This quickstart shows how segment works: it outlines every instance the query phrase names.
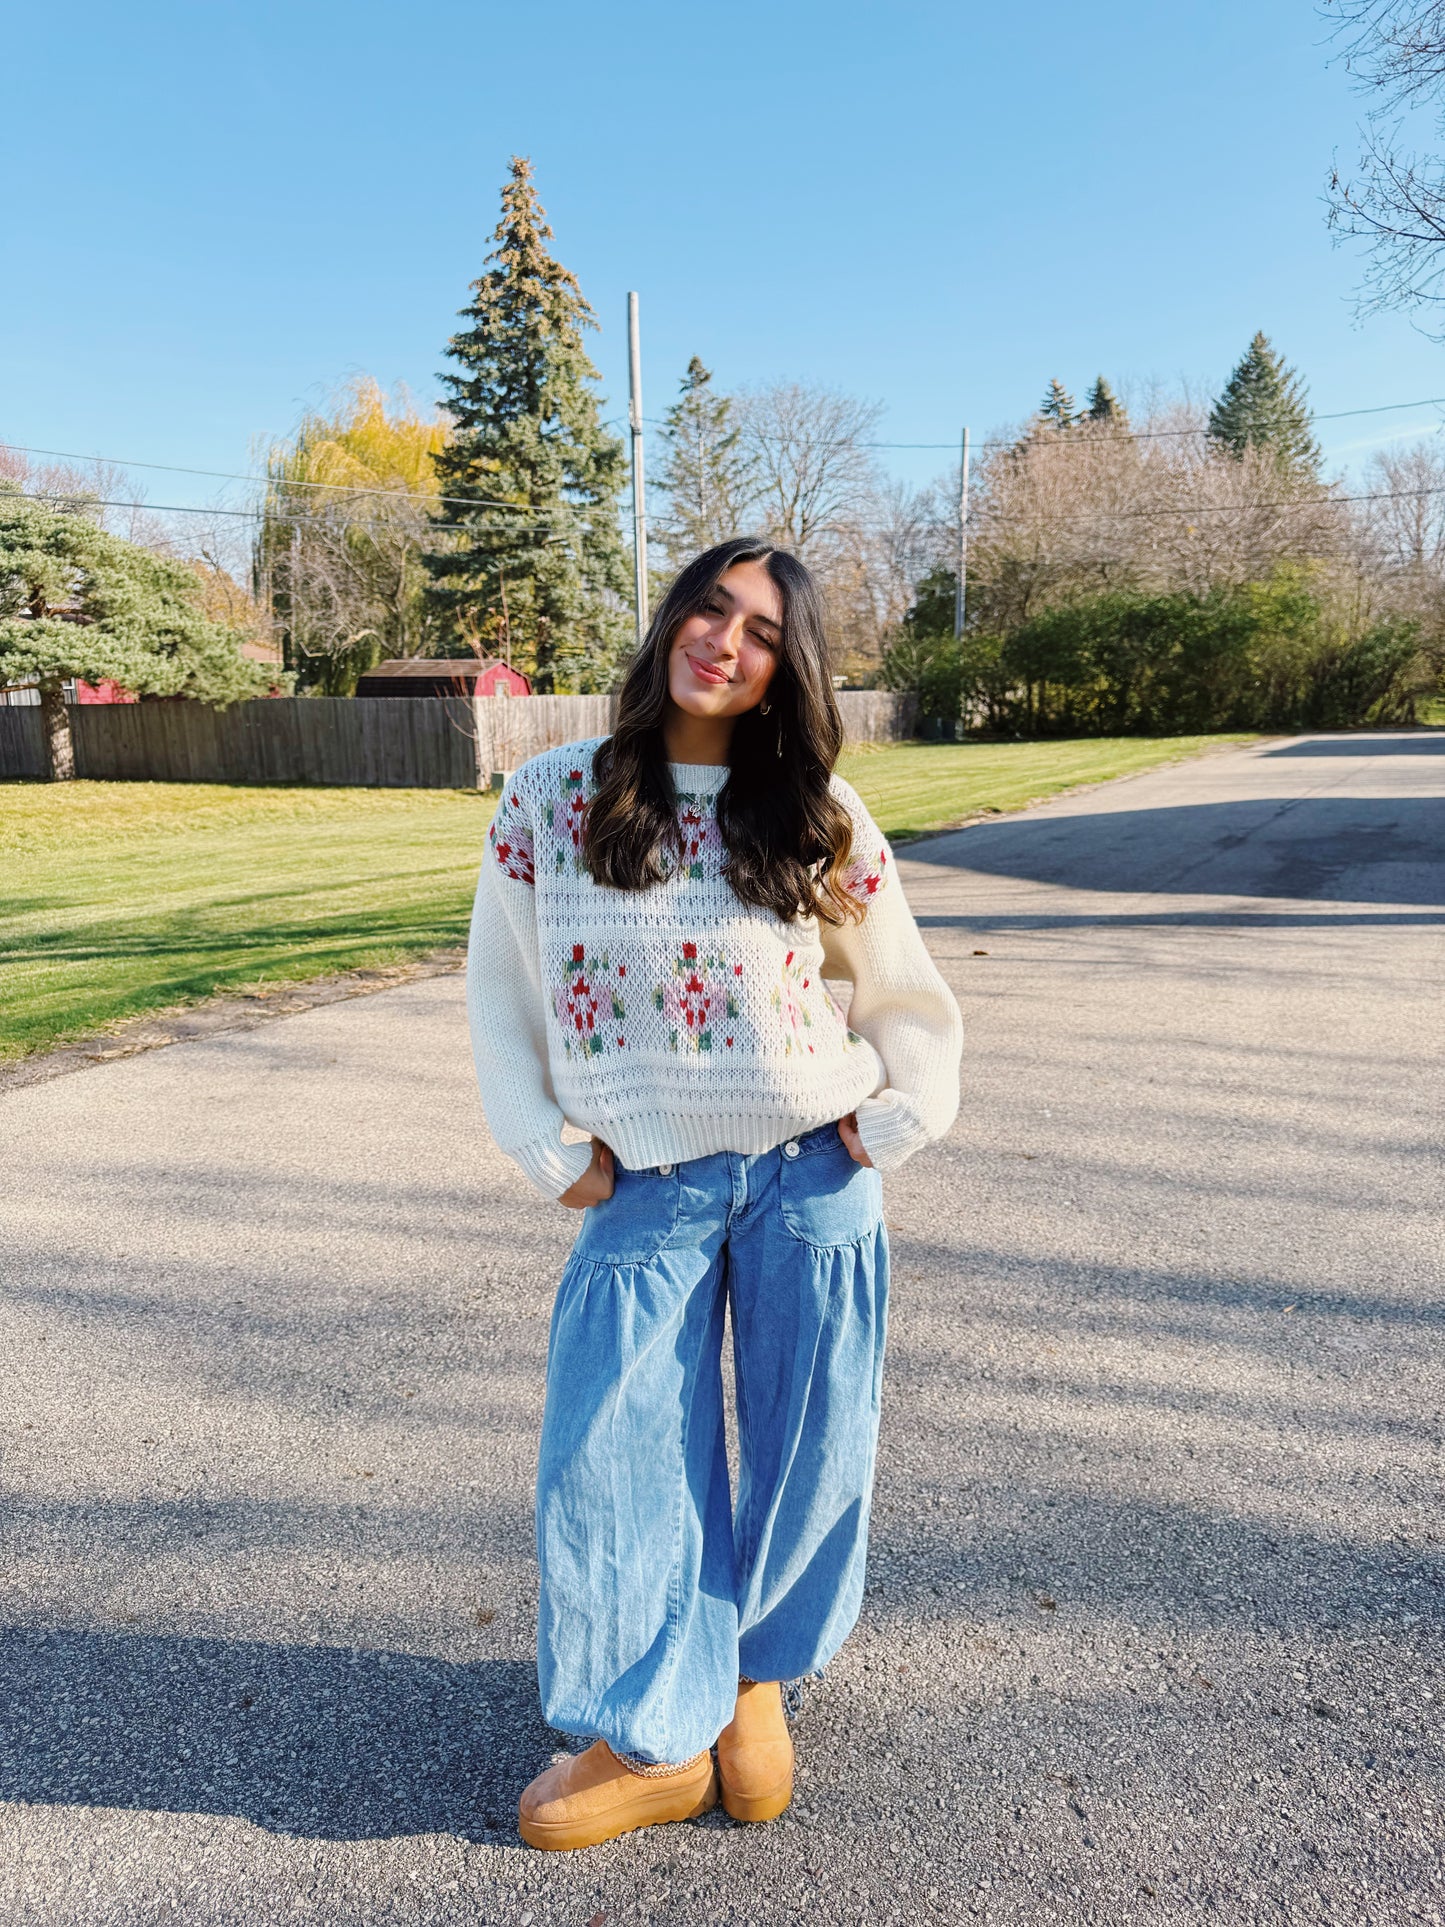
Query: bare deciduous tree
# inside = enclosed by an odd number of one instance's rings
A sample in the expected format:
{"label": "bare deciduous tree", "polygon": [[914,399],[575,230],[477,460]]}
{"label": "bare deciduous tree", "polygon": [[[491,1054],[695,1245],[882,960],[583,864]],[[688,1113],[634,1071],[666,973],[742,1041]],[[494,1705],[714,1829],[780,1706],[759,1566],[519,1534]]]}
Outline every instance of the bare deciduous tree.
{"label": "bare deciduous tree", "polygon": [[882,413],[881,406],[820,387],[791,383],[742,394],[737,405],[738,427],[754,481],[753,510],[768,535],[811,564],[819,548],[845,538],[859,524],[876,480],[876,461],[866,445]]}
{"label": "bare deciduous tree", "polygon": [[1329,225],[1337,237],[1364,240],[1368,255],[1362,303],[1366,308],[1438,308],[1445,300],[1445,165],[1437,153],[1423,153],[1410,142],[1410,115],[1434,110],[1433,138],[1437,146],[1445,130],[1441,101],[1445,88],[1445,0],[1321,0],[1321,13],[1333,23],[1345,65],[1372,101],[1361,129],[1361,150],[1354,169],[1342,173],[1338,164],[1331,171]]}
{"label": "bare deciduous tree", "polygon": [[735,403],[739,457],[751,487],[746,513],[762,534],[792,551],[816,573],[824,590],[840,665],[856,671],[877,659],[884,617],[877,576],[880,475],[870,441],[882,412],[881,406],[817,386],[789,383],[743,393]]}
{"label": "bare deciduous tree", "polygon": [[1382,568],[1404,572],[1427,571],[1445,579],[1445,442],[1436,437],[1399,450],[1378,452],[1369,464],[1367,494],[1376,498],[1361,504],[1364,523]]}
{"label": "bare deciduous tree", "polygon": [[1084,421],[1063,430],[1033,427],[1014,438],[999,437],[976,470],[970,537],[970,608],[981,625],[1005,633],[1059,602],[1116,589],[1205,592],[1264,579],[1284,560],[1335,561],[1351,552],[1350,524],[1331,490],[1306,478],[1284,477],[1267,450],[1224,451],[1208,439],[1203,409],[1188,403],[1161,408],[1141,420],[1139,435]]}

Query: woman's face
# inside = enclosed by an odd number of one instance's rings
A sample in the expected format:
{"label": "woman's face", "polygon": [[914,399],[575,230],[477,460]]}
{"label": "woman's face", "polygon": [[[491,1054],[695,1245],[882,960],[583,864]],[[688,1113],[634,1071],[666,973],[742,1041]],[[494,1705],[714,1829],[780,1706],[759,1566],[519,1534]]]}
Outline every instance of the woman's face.
{"label": "woman's face", "polygon": [[689,715],[711,719],[736,717],[760,705],[777,670],[781,652],[783,607],[780,591],[762,561],[737,562],[722,575],[702,610],[686,619],[677,632],[669,656],[669,695],[677,708]]}

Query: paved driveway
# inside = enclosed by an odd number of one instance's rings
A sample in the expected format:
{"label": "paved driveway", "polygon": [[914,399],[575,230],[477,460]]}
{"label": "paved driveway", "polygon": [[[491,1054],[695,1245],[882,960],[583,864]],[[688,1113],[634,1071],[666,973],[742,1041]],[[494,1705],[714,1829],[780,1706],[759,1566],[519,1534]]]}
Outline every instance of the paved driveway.
{"label": "paved driveway", "polygon": [[950,1141],[891,1185],[896,1268],[873,1560],[863,1623],[800,1714],[801,1795],[790,1819],[751,1831],[716,1816],[574,1857],[530,1854],[513,1832],[514,1794],[556,1745],[533,1708],[530,1490],[549,1299],[570,1224],[534,1199],[485,1141],[471,1085],[458,979],[445,977],[56,1079],[0,1100],[0,1921],[20,1923],[349,1923],[825,1922],[1438,1921],[1443,1910],[1442,1068],[1445,1051],[1445,732],[1292,740],[1210,757],[916,846],[903,868],[914,905],[965,1010],[969,1039],[964,1110]]}

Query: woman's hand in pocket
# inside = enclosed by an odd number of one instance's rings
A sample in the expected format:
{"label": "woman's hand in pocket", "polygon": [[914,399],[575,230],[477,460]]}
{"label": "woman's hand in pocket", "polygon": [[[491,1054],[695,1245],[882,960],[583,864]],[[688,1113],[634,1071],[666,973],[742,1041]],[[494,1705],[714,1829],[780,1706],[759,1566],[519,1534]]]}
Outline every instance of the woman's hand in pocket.
{"label": "woman's hand in pocket", "polygon": [[858,1127],[856,1113],[850,1113],[838,1121],[837,1128],[840,1137],[851,1158],[861,1166],[872,1168],[872,1161],[864,1147]]}
{"label": "woman's hand in pocket", "polygon": [[611,1198],[614,1188],[614,1170],[613,1153],[603,1141],[594,1136],[591,1141],[592,1149],[591,1162],[581,1177],[559,1197],[558,1202],[568,1208],[582,1210]]}

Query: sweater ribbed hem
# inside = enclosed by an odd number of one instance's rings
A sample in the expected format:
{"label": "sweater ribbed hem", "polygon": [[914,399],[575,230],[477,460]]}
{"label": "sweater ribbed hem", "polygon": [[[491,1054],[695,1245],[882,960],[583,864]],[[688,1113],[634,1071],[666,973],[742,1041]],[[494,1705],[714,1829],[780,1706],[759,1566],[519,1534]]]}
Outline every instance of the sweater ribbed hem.
{"label": "sweater ribbed hem", "polygon": [[859,1135],[874,1167],[882,1173],[896,1170],[914,1153],[930,1141],[929,1135],[893,1093],[887,1092],[867,1099],[856,1107]]}
{"label": "sweater ribbed hem", "polygon": [[583,1143],[567,1143],[558,1138],[548,1138],[512,1148],[509,1154],[543,1196],[555,1202],[584,1174],[591,1162],[591,1145]]}
{"label": "sweater ribbed hem", "polygon": [[639,1171],[724,1153],[748,1156],[759,1155],[836,1119],[856,1107],[856,1099],[841,1109],[833,1107],[787,1114],[655,1114],[648,1118],[613,1118],[597,1134],[606,1140],[623,1169]]}

